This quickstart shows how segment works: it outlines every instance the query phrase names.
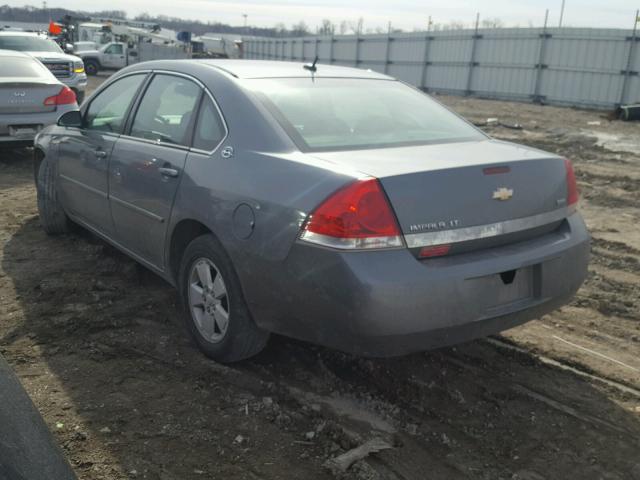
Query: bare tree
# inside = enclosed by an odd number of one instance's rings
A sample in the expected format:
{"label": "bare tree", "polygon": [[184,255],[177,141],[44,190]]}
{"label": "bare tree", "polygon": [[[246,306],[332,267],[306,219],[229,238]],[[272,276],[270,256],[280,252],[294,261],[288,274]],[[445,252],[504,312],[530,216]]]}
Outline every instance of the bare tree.
{"label": "bare tree", "polygon": [[274,26],[274,29],[276,33],[276,35],[281,36],[282,36],[286,35],[287,31],[286,25],[284,23],[280,22]]}
{"label": "bare tree", "polygon": [[319,35],[332,35],[335,33],[336,27],[329,19],[323,19],[321,23],[321,25],[318,31]]}
{"label": "bare tree", "polygon": [[309,34],[309,28],[305,22],[301,21],[291,26],[293,27],[291,29],[291,34],[294,36],[304,36]]}
{"label": "bare tree", "polygon": [[443,25],[443,30],[461,30],[465,28],[465,23],[457,20],[452,20],[447,24]]}
{"label": "bare tree", "polygon": [[494,18],[486,18],[481,21],[481,27],[484,28],[503,28],[504,26],[504,22],[500,19],[496,17]]}
{"label": "bare tree", "polygon": [[348,32],[349,28],[348,22],[345,20],[343,20],[340,24],[339,28],[339,32],[341,35],[345,35]]}
{"label": "bare tree", "polygon": [[352,22],[352,21],[348,22],[347,26],[351,33],[356,34],[361,34],[363,31],[364,20],[361,16],[356,22]]}

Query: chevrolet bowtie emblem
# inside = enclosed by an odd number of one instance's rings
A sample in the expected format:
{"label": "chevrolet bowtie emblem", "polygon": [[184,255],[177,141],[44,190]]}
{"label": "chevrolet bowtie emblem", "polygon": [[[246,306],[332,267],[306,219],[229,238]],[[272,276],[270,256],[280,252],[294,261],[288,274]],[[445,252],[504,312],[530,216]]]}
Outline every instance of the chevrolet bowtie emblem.
{"label": "chevrolet bowtie emblem", "polygon": [[509,200],[513,195],[513,189],[509,189],[504,187],[499,188],[493,192],[493,199],[503,201]]}

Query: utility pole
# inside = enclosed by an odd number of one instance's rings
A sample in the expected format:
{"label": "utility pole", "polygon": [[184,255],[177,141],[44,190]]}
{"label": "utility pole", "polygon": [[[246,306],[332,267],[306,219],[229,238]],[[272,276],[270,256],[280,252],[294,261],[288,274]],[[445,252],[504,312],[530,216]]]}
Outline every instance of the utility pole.
{"label": "utility pole", "polygon": [[427,30],[428,32],[431,31],[432,23],[432,18],[429,14],[428,21],[428,26]]}
{"label": "utility pole", "polygon": [[[619,104],[622,105],[625,101],[627,94],[628,87],[629,83],[629,79],[632,74],[631,67],[632,69],[633,59],[635,55],[635,51],[638,32],[638,24],[640,20],[640,8],[635,14],[633,31],[632,35],[629,39],[630,43],[627,60],[626,69],[622,71],[623,75],[623,82]],[[637,71],[632,73],[637,74]]]}
{"label": "utility pole", "polygon": [[248,14],[245,13],[241,15],[244,19],[244,29],[246,35],[247,33],[247,22]]}
{"label": "utility pole", "polygon": [[559,22],[559,26],[561,29],[563,22],[564,13],[565,7],[565,0],[562,0],[560,16]]}

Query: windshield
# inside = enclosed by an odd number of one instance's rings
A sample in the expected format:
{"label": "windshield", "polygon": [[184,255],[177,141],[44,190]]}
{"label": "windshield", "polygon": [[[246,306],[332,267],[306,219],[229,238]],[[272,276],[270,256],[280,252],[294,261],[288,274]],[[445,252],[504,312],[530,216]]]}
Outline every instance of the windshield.
{"label": "windshield", "polygon": [[60,47],[54,42],[50,40],[36,36],[16,35],[17,36],[0,35],[0,49],[29,52],[48,52],[63,53]]}
{"label": "windshield", "polygon": [[305,150],[331,150],[413,145],[469,140],[480,140],[486,138],[483,134],[425,94],[398,81],[382,80],[321,78],[313,80],[306,78],[289,79],[262,79],[250,80],[246,83],[258,96],[299,146]]}
{"label": "windshield", "polygon": [[51,76],[50,72],[37,60],[30,58],[4,58],[6,63],[0,71],[0,78],[35,77],[50,78]]}

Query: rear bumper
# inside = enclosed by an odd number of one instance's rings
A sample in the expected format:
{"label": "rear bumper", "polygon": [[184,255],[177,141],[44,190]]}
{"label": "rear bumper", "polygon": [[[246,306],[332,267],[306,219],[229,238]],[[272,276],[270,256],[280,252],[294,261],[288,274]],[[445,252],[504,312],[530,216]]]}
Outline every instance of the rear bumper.
{"label": "rear bumper", "polygon": [[[419,262],[407,249],[370,252],[342,252],[296,243],[287,259],[280,285],[271,287],[283,289],[277,293],[278,306],[263,298],[259,306],[253,304],[250,292],[246,294],[257,323],[268,330],[366,356],[393,356],[449,345],[499,332],[543,315],[567,303],[586,278],[589,255],[589,236],[581,216],[577,213],[570,216],[558,230],[531,240],[485,250]],[[530,275],[529,287],[504,301],[500,273],[513,270],[519,275]]]}
{"label": "rear bumper", "polygon": [[57,107],[55,111],[40,113],[16,114],[0,114],[0,147],[7,147],[32,146],[36,135],[44,128],[50,125],[55,124],[60,116],[68,111],[74,110],[78,108],[76,104],[71,105],[61,105]]}

